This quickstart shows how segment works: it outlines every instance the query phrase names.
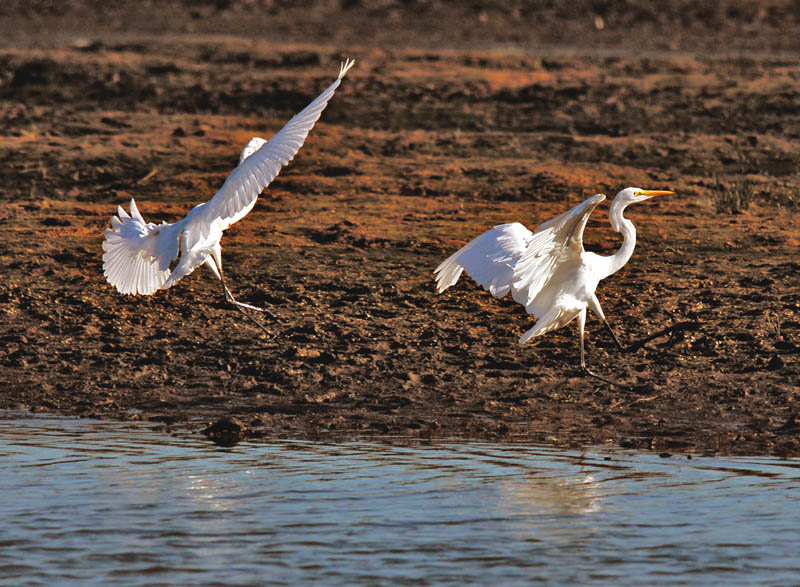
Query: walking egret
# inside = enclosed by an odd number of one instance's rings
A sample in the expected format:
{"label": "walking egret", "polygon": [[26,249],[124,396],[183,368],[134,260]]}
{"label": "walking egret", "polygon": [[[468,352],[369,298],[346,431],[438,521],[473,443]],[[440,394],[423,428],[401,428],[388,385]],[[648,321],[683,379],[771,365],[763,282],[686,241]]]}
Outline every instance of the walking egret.
{"label": "walking egret", "polygon": [[349,59],[341,65],[337,79],[303,110],[297,114],[269,140],[253,137],[241,153],[239,163],[212,199],[196,206],[182,219],[173,223],[163,222],[159,225],[145,222],[132,198],[130,204],[130,215],[119,205],[117,215],[112,218],[112,228],[105,231],[103,267],[105,277],[120,293],[150,295],[161,289],[168,289],[204,262],[221,282],[226,300],[270,336],[269,330],[243,309],[263,312],[267,310],[236,300],[226,284],[222,267],[220,241],[223,231],[249,213],[261,192],[295,156],[344,77],[355,62]]}
{"label": "walking egret", "polygon": [[622,346],[607,321],[595,293],[599,281],[613,274],[628,262],[635,247],[636,231],[632,222],[622,215],[627,206],[660,195],[670,195],[672,191],[650,190],[630,187],[618,192],[611,205],[609,215],[612,228],[623,236],[622,247],[612,256],[601,256],[583,249],[583,233],[590,214],[606,197],[598,193],[565,213],[540,225],[532,232],[519,223],[498,225],[468,243],[440,264],[434,272],[438,294],[455,284],[464,269],[479,285],[499,299],[511,292],[515,301],[525,306],[527,312],[538,320],[519,340],[520,344],[565,325],[577,318],[580,335],[580,366],[586,374],[614,385],[619,385],[596,374],[586,367],[584,352],[584,330],[587,308],[592,310],[607,326],[618,348],[622,351]]}

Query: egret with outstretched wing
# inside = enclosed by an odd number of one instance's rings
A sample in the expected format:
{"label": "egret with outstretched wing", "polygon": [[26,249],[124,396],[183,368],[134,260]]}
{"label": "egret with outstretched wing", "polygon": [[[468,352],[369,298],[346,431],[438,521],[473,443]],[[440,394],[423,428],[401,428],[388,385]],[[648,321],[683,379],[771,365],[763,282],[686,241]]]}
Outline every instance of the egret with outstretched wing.
{"label": "egret with outstretched wing", "polygon": [[195,206],[183,219],[173,223],[163,222],[159,225],[145,222],[132,198],[129,214],[119,205],[117,216],[112,217],[112,228],[105,231],[103,266],[105,278],[121,293],[150,295],[161,289],[169,288],[204,262],[221,282],[227,300],[268,334],[263,325],[245,312],[243,308],[264,312],[265,310],[236,300],[226,285],[222,268],[220,241],[223,231],[249,213],[259,195],[295,156],[354,61],[349,59],[341,66],[337,79],[268,141],[254,137],[242,151],[238,165],[210,201]]}
{"label": "egret with outstretched wing", "polygon": [[623,245],[613,256],[601,256],[583,249],[583,233],[590,214],[606,197],[602,194],[597,194],[565,213],[540,225],[532,232],[519,223],[498,225],[468,243],[439,265],[434,272],[438,294],[455,284],[464,270],[495,297],[501,298],[510,292],[514,300],[522,305],[538,320],[519,340],[520,344],[565,325],[577,318],[580,335],[580,367],[588,374],[609,383],[616,383],[597,375],[586,367],[584,352],[584,330],[587,308],[592,310],[607,326],[620,350],[621,346],[605,317],[595,293],[599,281],[613,274],[627,263],[633,252],[636,240],[635,226],[622,214],[629,204],[646,200],[654,196],[672,194],[669,190],[651,190],[629,187],[619,192],[612,202],[609,213],[612,228],[623,235]]}

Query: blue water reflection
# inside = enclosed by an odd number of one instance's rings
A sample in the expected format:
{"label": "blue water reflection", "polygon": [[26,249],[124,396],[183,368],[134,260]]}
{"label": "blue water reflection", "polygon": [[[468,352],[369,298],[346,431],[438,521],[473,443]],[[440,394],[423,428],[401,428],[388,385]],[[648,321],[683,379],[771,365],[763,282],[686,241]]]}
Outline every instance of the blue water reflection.
{"label": "blue water reflection", "polygon": [[337,584],[440,583],[463,584],[580,583],[619,584],[688,583],[791,584],[800,582],[800,461],[765,458],[660,458],[651,454],[596,449],[584,452],[538,447],[455,442],[408,446],[374,442],[327,444],[285,441],[220,448],[195,437],[173,437],[143,428],[84,420],[31,418],[0,421],[0,582],[11,584],[279,584],[316,583]]}

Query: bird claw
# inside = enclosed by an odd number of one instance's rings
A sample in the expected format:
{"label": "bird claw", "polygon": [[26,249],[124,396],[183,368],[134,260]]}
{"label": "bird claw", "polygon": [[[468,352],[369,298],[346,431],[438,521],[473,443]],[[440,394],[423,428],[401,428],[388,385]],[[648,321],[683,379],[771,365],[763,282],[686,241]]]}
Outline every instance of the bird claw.
{"label": "bird claw", "polygon": [[274,314],[268,309],[259,307],[239,301],[231,296],[227,298],[229,302],[240,308],[245,308],[253,311],[258,312],[274,321],[278,321],[278,317]]}
{"label": "bird claw", "polygon": [[262,327],[263,332],[267,335],[267,339],[266,337],[267,342],[269,342],[273,341],[277,338],[277,334],[269,331],[265,328]]}
{"label": "bird claw", "polygon": [[267,335],[267,340],[271,341],[277,338],[277,334],[271,332],[257,319],[250,315],[237,305],[237,309],[245,316],[254,324]]}
{"label": "bird claw", "polygon": [[249,309],[255,311],[264,313],[265,309],[242,302],[240,302],[232,297],[227,298],[230,302],[240,307]]}
{"label": "bird claw", "polygon": [[634,389],[634,388],[628,385],[624,384],[618,382],[604,377],[595,373],[588,368],[585,365],[581,367],[583,373],[598,380],[610,385],[623,389],[630,391]]}
{"label": "bird claw", "polygon": [[248,309],[254,311],[258,312],[274,320],[277,320],[277,317],[269,310],[265,308],[262,308],[248,304],[239,302],[233,302],[240,306]]}
{"label": "bird claw", "polygon": [[261,308],[250,306],[245,306],[260,313],[271,320],[277,322],[279,318],[269,310],[265,308]]}
{"label": "bird claw", "polygon": [[278,336],[271,332],[258,320],[249,314],[245,309],[259,312],[275,321],[279,320],[274,314],[268,310],[235,300],[232,295],[226,295],[226,300],[230,303],[243,315],[247,318],[267,335],[267,340],[270,341],[274,340]]}
{"label": "bird claw", "polygon": [[610,385],[632,393],[639,394],[649,393],[652,391],[652,387],[647,383],[624,384],[604,377],[592,371],[584,366],[582,369],[583,373],[591,377]]}

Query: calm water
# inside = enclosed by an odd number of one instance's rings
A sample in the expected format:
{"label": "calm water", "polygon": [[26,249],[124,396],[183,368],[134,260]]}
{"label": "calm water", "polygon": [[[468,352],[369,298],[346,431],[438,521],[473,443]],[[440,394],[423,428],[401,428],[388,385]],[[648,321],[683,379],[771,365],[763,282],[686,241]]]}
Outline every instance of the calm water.
{"label": "calm water", "polygon": [[528,582],[622,584],[706,583],[787,585],[800,583],[800,459],[671,457],[622,451],[566,451],[540,447],[453,443],[403,447],[365,441],[333,445],[299,442],[245,443],[224,450],[198,438],[175,438],[146,429],[82,420],[41,418],[0,421],[0,584],[290,584],[305,583],[346,584],[520,584]]}

